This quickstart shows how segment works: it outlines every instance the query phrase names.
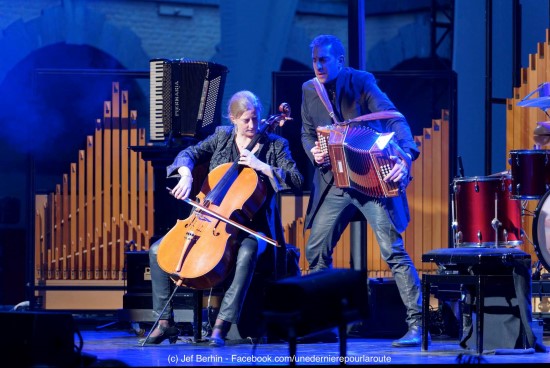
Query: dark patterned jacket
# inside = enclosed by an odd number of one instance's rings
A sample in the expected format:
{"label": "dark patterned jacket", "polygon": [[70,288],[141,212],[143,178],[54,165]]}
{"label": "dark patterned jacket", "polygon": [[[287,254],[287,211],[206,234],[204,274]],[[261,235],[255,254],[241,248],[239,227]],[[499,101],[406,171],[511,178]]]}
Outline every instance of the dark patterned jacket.
{"label": "dark patterned jacket", "polygon": [[[386,94],[381,91],[377,85],[374,76],[370,73],[347,67],[341,70],[336,80],[335,113],[341,121],[350,119],[373,112],[396,109]],[[301,136],[303,147],[311,162],[315,165],[314,159],[310,151],[317,139],[316,127],[333,124],[333,122],[326,108],[317,94],[312,79],[304,83],[302,87],[302,101],[301,110],[303,126]],[[420,153],[413,139],[410,128],[405,119],[388,119],[363,122],[378,132],[394,132],[399,146],[415,160]],[[334,180],[331,171],[318,168],[314,171],[313,186],[306,216],[306,228],[310,228],[312,220],[320,205],[322,198],[326,195]],[[399,232],[404,231],[410,219],[409,210],[406,195],[404,191],[400,196],[382,200],[392,222]]]}
{"label": "dark patterned jacket", "polygon": [[[269,178],[259,172],[260,179],[268,183],[266,199],[263,205],[256,214],[252,222],[245,225],[254,230],[259,231],[281,244],[285,243],[283,230],[275,193],[283,190],[300,189],[303,183],[303,176],[298,170],[292,156],[286,139],[275,134],[268,134],[260,140],[260,148],[255,154],[259,159],[272,167],[274,178]],[[167,176],[172,177],[178,177],[177,169],[182,166],[187,166],[192,170],[196,164],[209,163],[209,172],[223,163],[233,162],[238,159],[235,144],[235,134],[233,126],[218,126],[214,133],[202,141],[179,152],[173,163],[167,167]]]}

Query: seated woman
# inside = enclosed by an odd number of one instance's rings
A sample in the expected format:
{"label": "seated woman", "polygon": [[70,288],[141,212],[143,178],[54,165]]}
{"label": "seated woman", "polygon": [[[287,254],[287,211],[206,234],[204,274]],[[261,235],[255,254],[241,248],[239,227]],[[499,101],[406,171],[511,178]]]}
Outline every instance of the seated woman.
{"label": "seated woman", "polygon": [[[275,193],[281,190],[298,189],[302,186],[303,178],[292,157],[287,140],[273,133],[264,134],[251,150],[245,149],[258,133],[262,108],[260,101],[251,91],[241,91],[234,94],[228,102],[228,116],[233,126],[218,126],[214,133],[202,141],[181,151],[167,170],[168,177],[179,176],[179,180],[171,193],[177,199],[184,200],[190,195],[193,178],[191,172],[196,164],[209,162],[210,171],[222,164],[236,161],[240,164],[254,169],[260,180],[265,181],[267,190],[265,200],[247,227],[276,241],[280,244],[284,244],[284,234],[276,199]],[[238,323],[244,300],[255,270],[259,245],[256,237],[241,230],[234,272],[229,276],[228,285],[223,297],[210,339],[210,346],[225,346],[225,337],[232,323]],[[161,238],[151,246],[149,251],[152,287],[153,311],[159,320],[158,328],[151,332],[145,344],[158,344],[167,339],[174,344],[180,334],[174,323],[172,305],[168,303],[174,283],[168,274],[160,268],[157,259]]]}

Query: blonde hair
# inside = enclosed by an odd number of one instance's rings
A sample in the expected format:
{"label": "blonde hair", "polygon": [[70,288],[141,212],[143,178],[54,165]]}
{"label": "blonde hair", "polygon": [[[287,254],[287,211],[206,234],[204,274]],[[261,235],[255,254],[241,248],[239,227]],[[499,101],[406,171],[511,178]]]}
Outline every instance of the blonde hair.
{"label": "blonde hair", "polygon": [[228,112],[228,117],[238,118],[246,111],[254,109],[259,119],[262,113],[262,105],[258,97],[253,93],[247,90],[243,90],[233,94],[228,103],[227,114]]}

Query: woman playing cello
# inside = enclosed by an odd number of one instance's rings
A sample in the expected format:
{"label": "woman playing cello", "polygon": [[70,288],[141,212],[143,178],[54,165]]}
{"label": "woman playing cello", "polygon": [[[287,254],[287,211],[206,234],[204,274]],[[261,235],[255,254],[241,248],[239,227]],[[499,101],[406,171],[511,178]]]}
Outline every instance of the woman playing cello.
{"label": "woman playing cello", "polygon": [[[171,165],[167,167],[168,177],[179,177],[178,184],[170,191],[176,199],[185,200],[190,194],[193,180],[191,172],[196,164],[209,161],[210,172],[221,164],[238,161],[239,165],[243,165],[252,169],[258,174],[259,179],[266,183],[266,199],[247,226],[252,229],[284,245],[283,229],[276,202],[275,193],[281,190],[301,188],[303,177],[298,170],[290,152],[287,140],[272,133],[263,135],[253,148],[247,146],[258,134],[262,106],[258,98],[250,91],[241,91],[234,94],[229,101],[227,114],[233,126],[219,126],[213,134],[195,145],[182,150]],[[255,270],[260,239],[241,230],[238,237],[239,241],[234,270],[226,281],[228,283],[210,339],[210,346],[224,346],[225,337],[232,323],[237,323],[246,294]],[[172,343],[176,342],[179,332],[174,325],[172,306],[168,303],[174,283],[169,274],[160,268],[157,259],[161,238],[151,246],[149,252],[152,286],[153,312],[159,320],[158,327],[150,333],[145,343],[158,344],[167,339]]]}

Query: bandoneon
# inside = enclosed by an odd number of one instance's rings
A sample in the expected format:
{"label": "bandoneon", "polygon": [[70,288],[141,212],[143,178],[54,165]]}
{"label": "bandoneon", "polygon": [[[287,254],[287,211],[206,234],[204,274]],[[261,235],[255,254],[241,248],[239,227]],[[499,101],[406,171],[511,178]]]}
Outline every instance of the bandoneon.
{"label": "bandoneon", "polygon": [[221,104],[226,76],[228,70],[225,66],[211,62],[180,59],[152,59],[150,63],[150,132],[149,136],[151,141],[162,141],[169,137],[175,137],[188,136],[202,138],[212,133],[221,121]]}
{"label": "bandoneon", "polygon": [[332,171],[336,186],[340,188],[352,188],[367,195],[378,198],[399,196],[400,182],[386,182],[382,179],[393,169],[394,161],[389,156],[397,156],[396,150],[396,144],[393,137],[394,133],[379,133],[368,127],[360,126],[338,125],[335,124],[316,128],[321,151],[328,153],[328,159],[324,165]]}

